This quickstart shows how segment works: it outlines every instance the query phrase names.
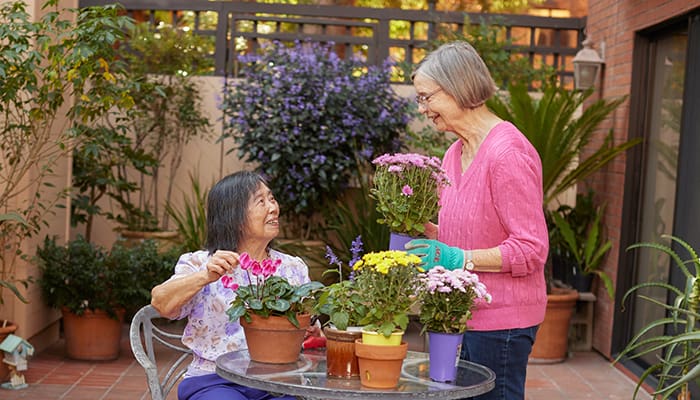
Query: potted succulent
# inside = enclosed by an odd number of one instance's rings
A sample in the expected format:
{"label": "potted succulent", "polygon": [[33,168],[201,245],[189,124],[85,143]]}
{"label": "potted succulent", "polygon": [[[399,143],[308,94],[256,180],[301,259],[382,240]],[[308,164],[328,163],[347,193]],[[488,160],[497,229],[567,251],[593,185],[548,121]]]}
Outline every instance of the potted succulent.
{"label": "potted succulent", "polygon": [[[295,361],[298,357],[306,330],[310,325],[311,310],[314,302],[314,292],[324,286],[319,282],[313,281],[297,286],[292,286],[286,278],[274,275],[282,260],[267,259],[260,262],[253,259],[246,253],[240,253],[240,268],[247,273],[249,285],[243,286],[233,283],[233,278],[229,276],[222,277],[223,285],[237,292],[226,313],[231,321],[239,320],[244,331],[251,360],[267,363],[282,364]],[[275,347],[269,344],[276,343]]]}
{"label": "potted succulent", "polygon": [[[671,235],[662,235],[662,239],[670,240],[670,245],[666,243],[639,243],[629,246],[628,250],[645,248],[658,251],[669,258],[676,267],[680,269],[685,277],[685,284],[680,288],[669,284],[666,280],[654,282],[647,282],[636,285],[629,289],[623,297],[622,304],[633,296],[659,307],[663,310],[663,317],[655,320],[640,329],[613,362],[618,362],[624,358],[634,358],[653,355],[656,362],[649,366],[640,377],[633,396],[634,399],[646,379],[653,376],[658,379],[656,389],[652,394],[655,398],[667,399],[671,397],[682,400],[691,399],[689,385],[700,377],[700,350],[697,345],[700,328],[698,316],[700,312],[700,260],[696,251],[691,245],[679,238]],[[683,259],[673,247],[678,247],[688,253],[688,259]],[[663,294],[652,294],[651,289],[660,289]]]}
{"label": "potted succulent", "polygon": [[120,241],[109,251],[86,240],[82,235],[63,246],[56,243],[56,237],[47,237],[37,251],[39,267],[42,274],[38,281],[44,300],[49,306],[60,309],[63,316],[67,355],[72,358],[86,360],[111,360],[119,356],[122,325],[127,309],[134,310],[150,302],[150,288],[170,276],[176,256],[164,257],[159,252],[154,241],[146,241],[134,247],[127,247]]}
{"label": "potted succulent", "polygon": [[403,250],[403,245],[416,236],[424,232],[424,225],[436,216],[439,209],[439,194],[441,189],[449,184],[449,180],[441,165],[441,161],[436,157],[429,157],[413,153],[399,154],[385,154],[376,158],[371,162],[377,167],[374,178],[374,186],[370,192],[377,202],[377,208],[382,217],[378,222],[382,223],[388,226],[391,232],[389,248],[396,250]]}

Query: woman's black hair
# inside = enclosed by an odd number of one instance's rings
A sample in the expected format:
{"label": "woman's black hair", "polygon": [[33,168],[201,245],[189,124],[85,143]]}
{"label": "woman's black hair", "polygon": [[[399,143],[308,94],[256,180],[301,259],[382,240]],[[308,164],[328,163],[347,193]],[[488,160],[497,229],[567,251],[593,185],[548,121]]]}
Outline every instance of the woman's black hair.
{"label": "woman's black hair", "polygon": [[207,210],[207,236],[205,248],[211,254],[220,249],[225,250],[237,251],[248,217],[247,211],[250,198],[257,191],[261,184],[267,185],[266,181],[260,174],[249,171],[239,171],[223,178],[213,186],[208,195]]}

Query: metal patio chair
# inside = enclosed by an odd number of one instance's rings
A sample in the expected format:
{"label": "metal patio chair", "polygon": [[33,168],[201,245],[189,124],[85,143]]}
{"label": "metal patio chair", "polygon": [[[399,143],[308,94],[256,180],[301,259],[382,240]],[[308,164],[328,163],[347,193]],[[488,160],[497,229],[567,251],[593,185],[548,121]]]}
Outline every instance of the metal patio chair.
{"label": "metal patio chair", "polygon": [[[148,386],[153,400],[164,400],[183,375],[190,361],[192,351],[181,343],[182,333],[182,328],[175,329],[173,323],[173,329],[168,329],[167,323],[155,325],[153,321],[162,318],[159,313],[150,305],[142,307],[134,316],[130,326],[130,341],[133,354],[138,362],[145,369]],[[158,343],[181,354],[169,365],[158,365],[156,347]],[[161,377],[167,367],[167,373]]]}

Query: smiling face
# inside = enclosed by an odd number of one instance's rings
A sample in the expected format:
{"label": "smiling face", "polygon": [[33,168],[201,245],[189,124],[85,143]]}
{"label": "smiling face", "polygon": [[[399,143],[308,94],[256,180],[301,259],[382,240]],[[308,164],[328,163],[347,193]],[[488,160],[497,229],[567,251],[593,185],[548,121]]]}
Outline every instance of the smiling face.
{"label": "smiling face", "polygon": [[452,97],[433,80],[420,73],[415,76],[413,81],[416,91],[419,111],[432,121],[438,131],[451,131],[452,127],[450,123],[452,114],[459,111],[459,108]]}
{"label": "smiling face", "polygon": [[251,196],[248,202],[247,217],[247,222],[245,228],[245,234],[246,240],[255,241],[265,241],[266,243],[278,236],[279,232],[279,206],[270,189],[265,185],[261,183],[256,190]]}

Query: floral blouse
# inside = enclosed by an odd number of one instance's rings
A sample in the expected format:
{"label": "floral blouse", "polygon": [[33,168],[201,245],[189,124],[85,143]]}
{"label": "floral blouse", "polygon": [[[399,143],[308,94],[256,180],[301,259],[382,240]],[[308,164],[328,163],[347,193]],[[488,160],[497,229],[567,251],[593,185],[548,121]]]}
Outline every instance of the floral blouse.
{"label": "floral blouse", "polygon": [[[182,340],[183,344],[192,350],[194,356],[185,377],[215,373],[215,361],[218,356],[226,352],[247,348],[244,333],[238,321],[231,322],[226,314],[229,304],[235,297],[235,291],[225,288],[220,279],[205,286],[188,302],[183,306],[177,319],[188,318]],[[284,277],[293,285],[300,285],[309,281],[308,268],[301,258],[288,255],[274,250],[270,250],[270,255],[273,260],[280,259],[283,261],[275,274]],[[207,251],[202,250],[181,255],[175,267],[175,273],[169,280],[178,278],[205,269],[209,256]],[[230,275],[234,278],[234,282],[242,286],[250,285],[246,271],[237,268]]]}

